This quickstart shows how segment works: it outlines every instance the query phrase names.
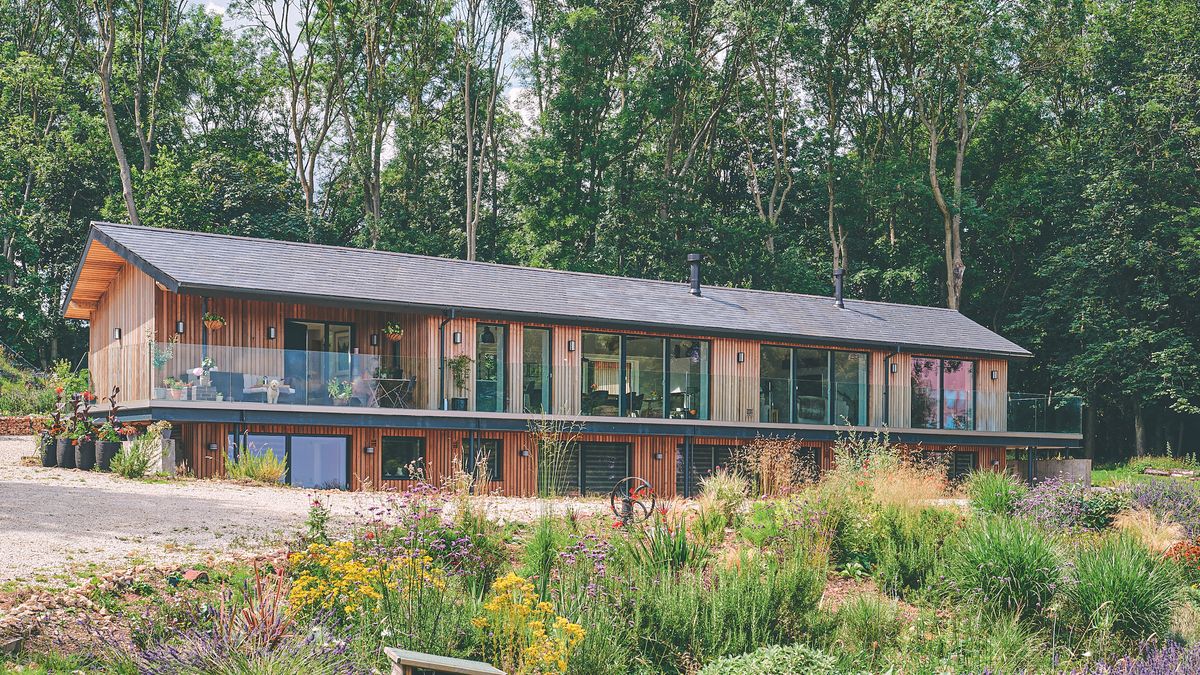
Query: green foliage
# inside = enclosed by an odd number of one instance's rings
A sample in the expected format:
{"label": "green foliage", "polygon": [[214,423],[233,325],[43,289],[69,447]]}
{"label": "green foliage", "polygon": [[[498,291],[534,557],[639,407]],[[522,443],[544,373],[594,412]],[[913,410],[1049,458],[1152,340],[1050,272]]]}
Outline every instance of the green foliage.
{"label": "green foliage", "polygon": [[1049,604],[1061,582],[1059,558],[1050,539],[1036,526],[1021,519],[990,517],[973,522],[952,537],[946,546],[946,572],[953,594],[964,601],[978,604],[988,611],[1005,614],[1014,613],[1030,618],[1040,616]]}
{"label": "green foliage", "polygon": [[532,533],[525,545],[522,556],[521,576],[534,581],[540,596],[545,597],[551,574],[560,552],[566,544],[567,536],[559,527],[556,521],[549,513],[544,513],[538,520],[534,526]]}
{"label": "green foliage", "polygon": [[822,651],[800,644],[783,646],[768,646],[740,656],[720,658],[708,664],[699,671],[699,675],[790,675],[796,673],[811,673],[817,675],[832,675],[839,672],[836,666],[836,659]]}
{"label": "green foliage", "polygon": [[981,512],[995,515],[1008,516],[1013,514],[1017,504],[1028,491],[1027,486],[1017,477],[1009,473],[986,470],[971,472],[964,484],[964,488],[971,501],[972,506]]}
{"label": "green foliage", "polygon": [[860,595],[843,604],[837,611],[837,638],[848,650],[876,655],[880,652],[889,650],[894,647],[902,629],[896,602],[874,595]]}
{"label": "green foliage", "polygon": [[276,484],[282,481],[287,473],[287,460],[286,453],[280,457],[276,457],[274,451],[268,448],[261,451],[249,451],[244,446],[239,448],[235,459],[226,461],[225,472],[226,478],[236,480],[246,480],[268,484]]}
{"label": "green foliage", "polygon": [[110,467],[113,472],[126,478],[137,479],[144,478],[161,454],[160,436],[156,433],[141,435],[128,444],[123,444],[121,449],[110,459]]}
{"label": "green foliage", "polygon": [[942,570],[942,547],[959,523],[959,515],[945,509],[929,508],[918,511],[891,506],[880,512],[876,525],[873,552],[875,562],[874,575],[890,593],[904,594],[927,586],[930,576],[936,576]]}
{"label": "green foliage", "polygon": [[687,533],[686,518],[681,518],[673,524],[669,523],[662,514],[656,514],[649,527],[633,527],[624,541],[626,553],[636,566],[651,570],[661,569],[676,570],[699,567],[710,555],[709,548],[702,543],[689,537]]}
{"label": "green foliage", "polygon": [[1081,549],[1075,560],[1072,583],[1065,587],[1066,607],[1070,617],[1081,631],[1093,632],[1102,637],[1113,636],[1131,644],[1152,636],[1166,636],[1171,624],[1172,612],[1181,599],[1181,582],[1176,570],[1148,551],[1129,535],[1118,534],[1105,537],[1098,545]]}
{"label": "green foliage", "polygon": [[780,536],[781,530],[776,506],[774,502],[756,501],[751,506],[750,512],[739,528],[739,533],[748,541],[760,548],[770,540]]}

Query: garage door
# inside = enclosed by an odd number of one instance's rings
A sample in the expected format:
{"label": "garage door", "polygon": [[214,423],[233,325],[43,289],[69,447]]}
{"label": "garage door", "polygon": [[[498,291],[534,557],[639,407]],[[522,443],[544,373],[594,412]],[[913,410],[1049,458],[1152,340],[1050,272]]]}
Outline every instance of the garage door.
{"label": "garage door", "polygon": [[594,443],[580,442],[579,483],[583,495],[601,495],[608,494],[616,483],[630,475],[631,459],[630,461],[631,445],[623,443]]}

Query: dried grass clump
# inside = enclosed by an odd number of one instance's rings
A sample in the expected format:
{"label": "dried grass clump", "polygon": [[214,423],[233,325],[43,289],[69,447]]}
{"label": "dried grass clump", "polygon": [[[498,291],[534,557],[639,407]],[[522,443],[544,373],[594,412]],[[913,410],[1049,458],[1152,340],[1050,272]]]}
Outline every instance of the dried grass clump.
{"label": "dried grass clump", "polygon": [[768,497],[784,496],[797,490],[801,485],[814,479],[818,469],[804,453],[804,448],[798,440],[790,438],[760,437],[735,450],[731,457],[731,463],[737,471],[748,477],[752,482],[756,494]]}
{"label": "dried grass clump", "polygon": [[1186,538],[1186,533],[1182,525],[1162,518],[1145,508],[1138,507],[1119,513],[1115,518],[1113,524],[1116,529],[1125,532],[1133,537],[1149,550],[1160,554]]}
{"label": "dried grass clump", "polygon": [[849,434],[836,441],[834,448],[834,466],[823,481],[834,490],[863,494],[879,505],[917,508],[927,506],[929,501],[945,498],[950,490],[944,457],[924,455],[907,447],[891,443],[886,435],[870,436]]}

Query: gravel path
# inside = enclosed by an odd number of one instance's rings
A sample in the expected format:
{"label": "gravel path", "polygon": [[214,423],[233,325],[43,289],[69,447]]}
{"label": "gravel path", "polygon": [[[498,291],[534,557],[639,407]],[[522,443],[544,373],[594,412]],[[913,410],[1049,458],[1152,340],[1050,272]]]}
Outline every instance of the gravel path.
{"label": "gravel path", "polygon": [[[295,536],[302,527],[313,496],[319,494],[332,510],[335,526],[347,524],[358,514],[386,499],[382,493],[356,493],[245,485],[213,480],[195,480],[152,482],[130,480],[104,473],[22,466],[19,458],[35,452],[31,437],[0,436],[0,582],[42,583],[92,570],[143,563],[176,564],[199,561],[209,556],[272,549]],[[494,521],[527,521],[535,519],[548,505],[538,499],[474,498]],[[548,507],[558,513],[570,507],[587,514],[605,511],[608,505],[597,500],[556,501]]]}

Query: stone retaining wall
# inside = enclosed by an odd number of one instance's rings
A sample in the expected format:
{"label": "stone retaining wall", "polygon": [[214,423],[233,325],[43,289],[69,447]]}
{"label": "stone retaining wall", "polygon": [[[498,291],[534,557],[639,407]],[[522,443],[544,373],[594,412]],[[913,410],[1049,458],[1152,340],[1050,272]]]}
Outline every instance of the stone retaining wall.
{"label": "stone retaining wall", "polygon": [[0,436],[29,436],[35,431],[41,429],[43,425],[40,418],[31,416],[32,417],[0,417]]}

